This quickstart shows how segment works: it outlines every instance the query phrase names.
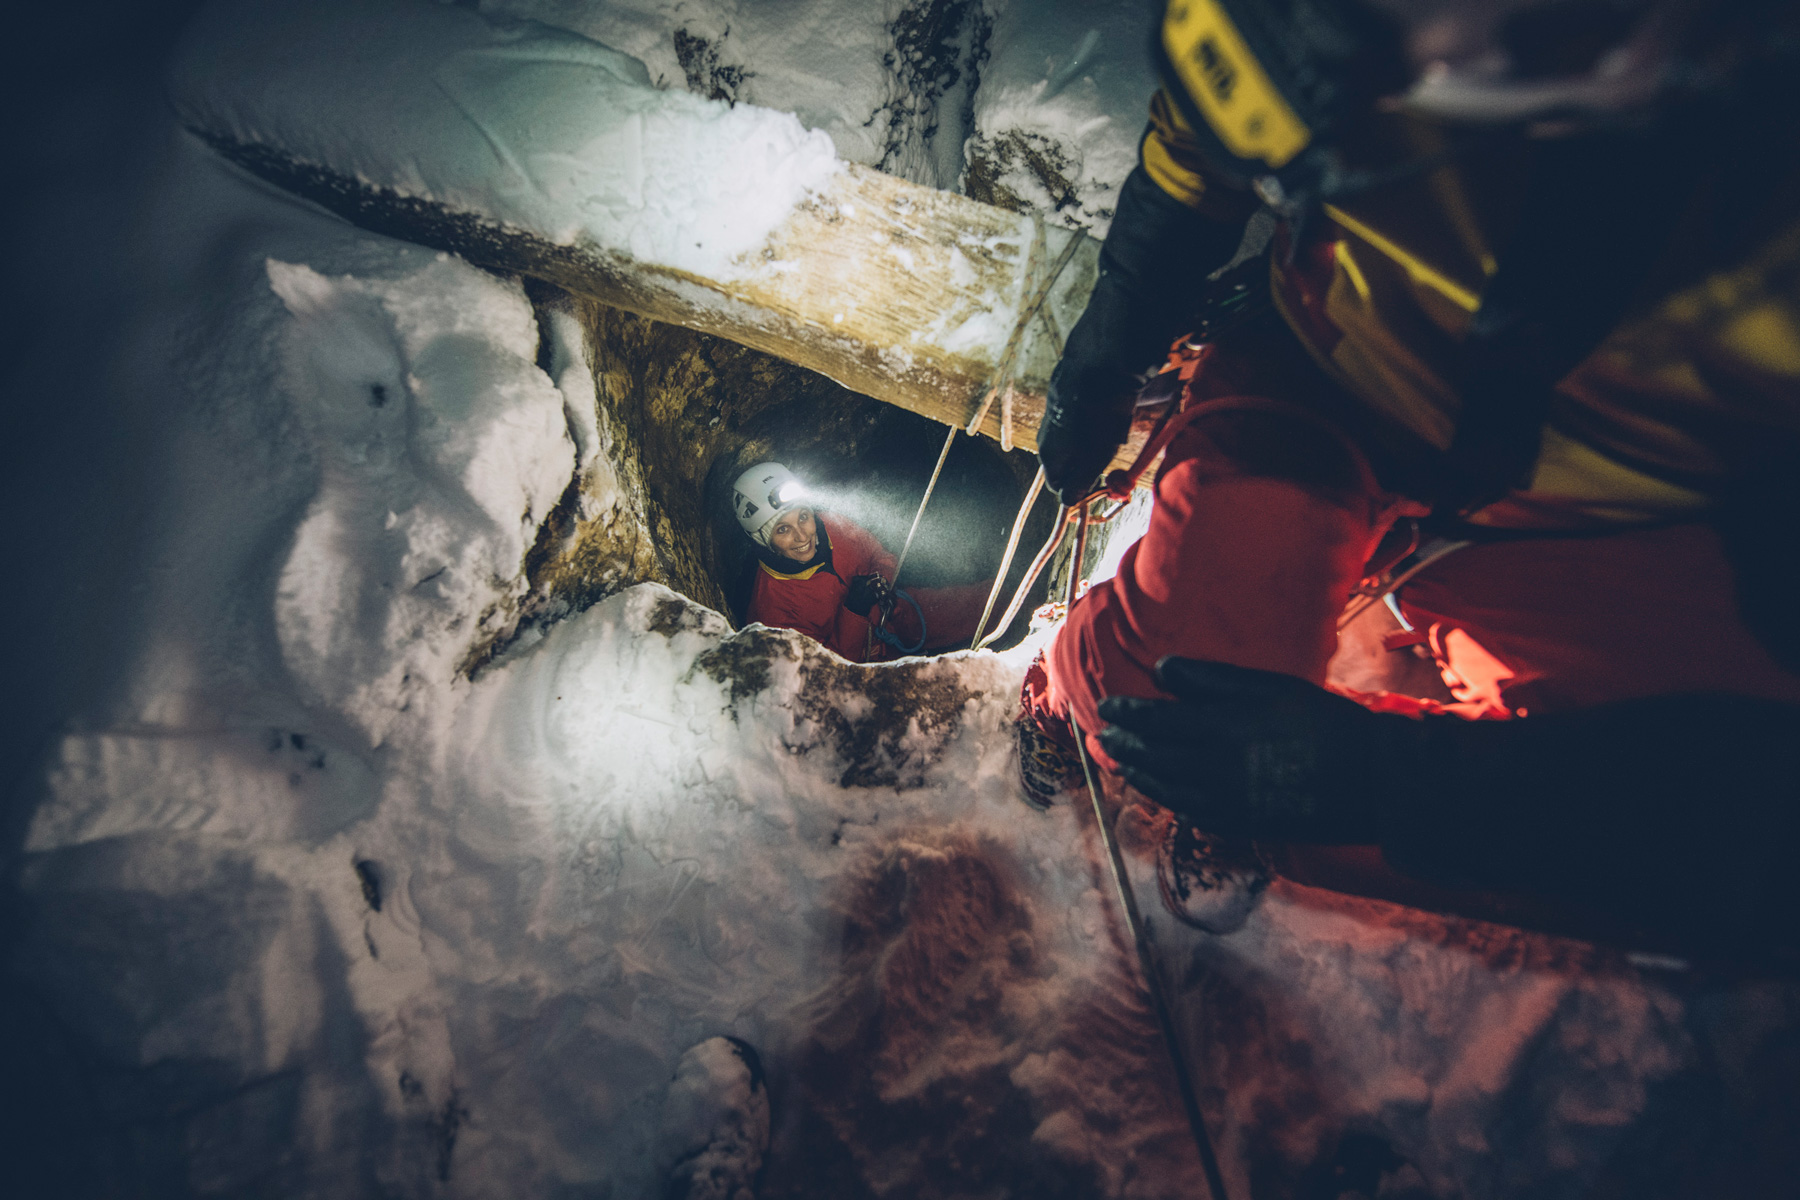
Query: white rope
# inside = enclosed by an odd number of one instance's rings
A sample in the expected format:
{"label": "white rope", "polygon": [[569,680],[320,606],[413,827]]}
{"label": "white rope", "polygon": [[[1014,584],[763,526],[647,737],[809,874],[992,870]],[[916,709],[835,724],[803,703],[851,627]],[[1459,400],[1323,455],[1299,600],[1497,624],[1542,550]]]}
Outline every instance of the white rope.
{"label": "white rope", "polygon": [[1066,533],[1068,521],[1060,520],[1022,578],[1009,605],[991,632],[972,647],[976,649],[983,649],[995,642],[1008,630],[1021,608],[1025,599],[1046,565],[1060,545]]}
{"label": "white rope", "polygon": [[896,565],[893,578],[890,583],[897,587],[900,575],[927,507],[944,466],[958,430],[953,424],[949,428],[938,459],[916,512]]}
{"label": "white rope", "polygon": [[983,631],[986,627],[1015,555],[1026,520],[1043,487],[1046,474],[1040,465],[1016,516],[993,584],[971,639],[971,647],[979,648]]}
{"label": "white rope", "polygon": [[[1030,295],[1001,354],[995,379],[966,425],[966,433],[977,435],[995,397],[1004,386],[1008,394],[1002,408],[1001,444],[1004,452],[1012,450],[1011,421],[1012,372],[1023,333],[1038,315],[1058,279],[1080,245],[1083,235],[1081,231],[1071,231],[1071,235],[1049,272]],[[952,424],[948,431],[935,467],[916,511],[896,566],[892,583],[897,586],[901,572],[958,431],[958,426]],[[1048,239],[1047,229],[1042,220],[1034,217],[1034,238],[1028,253],[1025,276],[1026,285],[1030,286]],[[1059,358],[1062,338],[1046,312],[1046,324]],[[1016,546],[1016,530],[1009,545]]]}
{"label": "white rope", "polygon": [[[1146,990],[1174,1071],[1179,1095],[1212,1200],[1228,1200],[1218,1162],[1199,1107],[1197,1095],[1168,1002],[1146,926],[1137,905],[1119,845],[1104,808],[1100,788],[1088,754],[1083,733],[1071,704],[1067,714],[1116,896],[1135,949]],[[1075,605],[1089,519],[1088,501],[1082,502],[1077,518],[1076,538],[1070,562],[1067,601],[1071,613]]]}

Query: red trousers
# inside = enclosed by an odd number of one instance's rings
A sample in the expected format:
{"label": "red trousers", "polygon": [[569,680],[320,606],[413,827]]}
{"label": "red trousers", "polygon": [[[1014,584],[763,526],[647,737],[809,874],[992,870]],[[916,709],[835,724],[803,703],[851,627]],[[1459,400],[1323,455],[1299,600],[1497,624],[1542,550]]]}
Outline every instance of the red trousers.
{"label": "red trousers", "polygon": [[[1096,704],[1105,695],[1158,696],[1152,671],[1161,656],[1178,655],[1278,671],[1323,684],[1336,641],[1336,622],[1381,535],[1406,504],[1381,491],[1358,450],[1339,431],[1306,411],[1271,400],[1214,400],[1171,444],[1155,486],[1156,503],[1147,535],[1127,552],[1116,577],[1096,585],[1077,603],[1045,655],[1049,686],[1038,702],[1059,716],[1072,710],[1100,764],[1113,766],[1092,738],[1100,725]],[[1400,599],[1411,622],[1430,629],[1448,680],[1492,715],[1577,708],[1632,698],[1703,690],[1800,703],[1800,680],[1777,665],[1738,617],[1731,569],[1711,528],[1699,523],[1594,537],[1525,539],[1472,546],[1449,555],[1408,584]]]}

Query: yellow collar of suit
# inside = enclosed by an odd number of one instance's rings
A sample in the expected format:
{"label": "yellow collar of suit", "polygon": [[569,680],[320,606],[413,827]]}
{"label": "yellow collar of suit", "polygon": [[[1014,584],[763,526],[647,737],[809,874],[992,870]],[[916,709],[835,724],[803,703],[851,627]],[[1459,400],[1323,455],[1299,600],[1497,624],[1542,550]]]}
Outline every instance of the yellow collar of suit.
{"label": "yellow collar of suit", "polygon": [[777,571],[766,562],[759,561],[759,565],[763,571],[774,578],[786,580],[805,580],[810,578],[827,564],[819,563],[793,574],[788,574]]}

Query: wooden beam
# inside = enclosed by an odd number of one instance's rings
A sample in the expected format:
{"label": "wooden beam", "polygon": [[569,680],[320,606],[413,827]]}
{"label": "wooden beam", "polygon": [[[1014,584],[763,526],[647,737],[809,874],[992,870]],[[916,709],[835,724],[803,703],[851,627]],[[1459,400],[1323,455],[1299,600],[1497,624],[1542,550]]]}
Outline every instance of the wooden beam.
{"label": "wooden beam", "polygon": [[980,431],[1034,450],[1049,375],[1098,275],[1098,242],[1041,220],[831,159],[828,139],[790,117],[659,88],[639,61],[571,32],[425,0],[247,0],[205,6],[186,30],[168,66],[168,96],[185,127],[242,169],[377,233],[455,253],[486,268],[534,276],[609,306],[738,342],[819,372],[862,394],[965,428],[996,384],[1006,399],[985,410]]}
{"label": "wooden beam", "polygon": [[[720,281],[641,262],[581,240],[566,244],[435,201],[409,196],[325,164],[303,161],[276,145],[240,140],[223,130],[190,124],[190,128],[223,156],[261,178],[373,231],[461,255],[486,268],[535,276],[614,307],[739,342],[827,375],[854,390],[948,424],[966,424],[997,379],[1022,306],[1041,288],[1059,257],[1067,261],[1019,338],[1012,366],[1011,442],[1034,450],[1050,370],[1097,277],[1098,242],[1088,236],[852,164],[792,212],[761,249],[761,265],[741,280]],[[1003,412],[996,399],[980,430],[999,439]]]}

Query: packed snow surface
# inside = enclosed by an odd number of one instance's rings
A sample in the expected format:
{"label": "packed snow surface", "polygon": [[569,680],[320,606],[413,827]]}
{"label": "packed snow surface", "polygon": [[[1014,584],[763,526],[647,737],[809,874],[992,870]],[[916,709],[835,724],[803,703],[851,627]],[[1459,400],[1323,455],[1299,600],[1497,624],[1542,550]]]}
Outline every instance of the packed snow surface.
{"label": "packed snow surface", "polygon": [[[567,245],[581,239],[641,261],[720,280],[734,278],[743,256],[758,249],[800,200],[840,169],[829,136],[803,128],[793,115],[655,86],[642,62],[598,42],[529,20],[495,17],[425,0],[216,0],[191,27],[171,72],[171,96],[184,118],[250,145],[264,144],[408,197],[438,201]],[[332,62],[329,88],[316,68]]]}

